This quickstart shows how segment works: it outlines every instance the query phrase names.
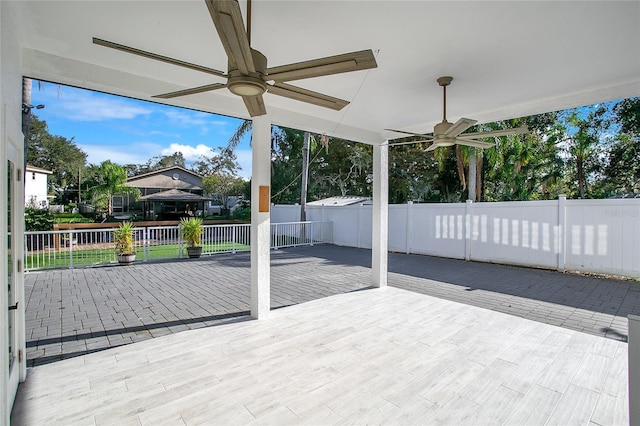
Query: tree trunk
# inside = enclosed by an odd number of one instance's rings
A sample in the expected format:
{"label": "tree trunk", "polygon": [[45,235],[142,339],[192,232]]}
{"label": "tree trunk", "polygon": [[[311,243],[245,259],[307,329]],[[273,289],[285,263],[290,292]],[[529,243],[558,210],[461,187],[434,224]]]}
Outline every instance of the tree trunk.
{"label": "tree trunk", "polygon": [[304,133],[304,138],[302,154],[302,174],[301,193],[300,206],[301,204],[300,215],[300,221],[302,222],[306,221],[306,208],[307,192],[308,182],[309,162],[310,140],[310,135],[309,131]]}
{"label": "tree trunk", "polygon": [[583,162],[579,158],[576,163],[577,169],[577,173],[578,187],[581,200],[582,199],[584,199],[586,190],[585,189],[586,184],[585,180],[584,171],[584,166]]}
{"label": "tree trunk", "polygon": [[476,202],[477,179],[477,175],[476,148],[472,147],[469,150],[469,168],[468,175],[469,173],[468,183],[468,199]]}
{"label": "tree trunk", "polygon": [[458,173],[462,186],[463,192],[466,188],[466,182],[464,170],[464,162],[462,152],[460,147],[461,146],[456,144],[455,146],[456,160],[457,165]]}

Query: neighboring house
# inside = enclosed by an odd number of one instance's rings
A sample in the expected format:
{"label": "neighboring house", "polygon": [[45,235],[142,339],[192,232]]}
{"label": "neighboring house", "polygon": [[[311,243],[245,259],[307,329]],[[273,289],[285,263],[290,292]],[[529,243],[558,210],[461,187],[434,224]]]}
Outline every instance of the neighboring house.
{"label": "neighboring house", "polygon": [[45,209],[49,207],[48,184],[48,175],[50,175],[54,172],[48,170],[28,165],[25,168],[24,188],[25,200],[25,206]]}
{"label": "neighboring house", "polygon": [[139,215],[148,220],[172,220],[191,215],[204,211],[210,198],[203,196],[202,185],[202,176],[178,166],[158,170],[131,177],[127,180],[127,185],[140,189],[141,196],[137,202],[132,196],[124,195],[113,196],[113,206],[114,216],[129,217],[134,214]]}
{"label": "neighboring house", "polygon": [[368,197],[354,196],[336,196],[305,203],[308,206],[346,206],[350,205],[363,204],[368,205],[372,204],[372,200]]}

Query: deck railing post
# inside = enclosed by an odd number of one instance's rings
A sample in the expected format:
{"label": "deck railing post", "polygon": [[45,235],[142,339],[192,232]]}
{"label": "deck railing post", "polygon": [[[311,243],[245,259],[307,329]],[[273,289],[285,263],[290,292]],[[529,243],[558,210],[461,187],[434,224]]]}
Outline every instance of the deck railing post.
{"label": "deck railing post", "polygon": [[237,226],[238,225],[234,224],[232,226],[232,253],[236,254],[235,239],[236,241]]}
{"label": "deck railing post", "polygon": [[71,270],[73,267],[73,231],[69,231],[68,235],[69,245],[69,266]]}
{"label": "deck railing post", "polygon": [[628,396],[629,400],[629,425],[640,425],[640,316],[632,315],[628,315],[628,380],[629,392]]}

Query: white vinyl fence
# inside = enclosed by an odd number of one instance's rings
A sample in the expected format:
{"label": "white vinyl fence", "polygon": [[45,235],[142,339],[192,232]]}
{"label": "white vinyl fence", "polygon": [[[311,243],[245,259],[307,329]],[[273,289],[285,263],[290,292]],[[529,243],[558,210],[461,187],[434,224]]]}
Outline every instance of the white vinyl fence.
{"label": "white vinyl fence", "polygon": [[[521,202],[389,205],[389,250],[394,251],[479,261],[557,269],[640,277],[640,199],[569,200],[562,197],[558,200]],[[307,219],[314,221],[329,221],[333,223],[333,244],[371,249],[372,205],[350,206],[307,206]],[[274,205],[272,209],[272,223],[299,219],[299,206]]]}

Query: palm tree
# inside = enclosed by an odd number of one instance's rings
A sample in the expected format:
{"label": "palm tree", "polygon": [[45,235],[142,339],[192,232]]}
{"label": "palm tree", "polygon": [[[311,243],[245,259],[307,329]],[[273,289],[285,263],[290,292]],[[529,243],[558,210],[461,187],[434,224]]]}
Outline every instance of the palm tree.
{"label": "palm tree", "polygon": [[139,189],[126,185],[127,178],[126,169],[123,167],[111,162],[109,159],[99,165],[96,177],[96,185],[90,189],[89,193],[94,203],[106,204],[108,215],[113,214],[112,199],[115,194],[128,194],[132,195],[137,199],[140,194]]}

